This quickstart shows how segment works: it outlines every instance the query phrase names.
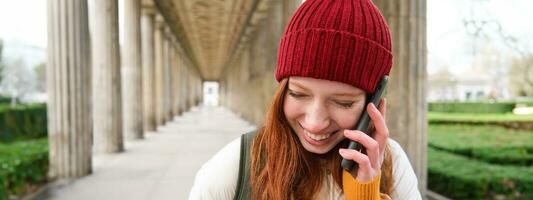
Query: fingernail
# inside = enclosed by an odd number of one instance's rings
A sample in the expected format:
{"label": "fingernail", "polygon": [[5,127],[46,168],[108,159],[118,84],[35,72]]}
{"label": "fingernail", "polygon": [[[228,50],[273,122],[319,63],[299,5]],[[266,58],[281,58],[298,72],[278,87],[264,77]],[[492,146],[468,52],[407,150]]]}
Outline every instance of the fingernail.
{"label": "fingernail", "polygon": [[339,153],[343,155],[345,154],[346,150],[344,149],[339,149]]}
{"label": "fingernail", "polygon": [[343,132],[344,135],[347,135],[349,132],[348,128],[347,130],[346,128]]}

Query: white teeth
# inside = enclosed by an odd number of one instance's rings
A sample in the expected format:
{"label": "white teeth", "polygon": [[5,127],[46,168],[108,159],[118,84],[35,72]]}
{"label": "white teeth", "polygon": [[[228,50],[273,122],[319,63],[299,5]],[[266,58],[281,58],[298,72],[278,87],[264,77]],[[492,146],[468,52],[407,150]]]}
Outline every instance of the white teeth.
{"label": "white teeth", "polygon": [[328,134],[320,135],[313,134],[308,131],[304,129],[304,133],[311,138],[318,141],[327,139],[328,138],[332,135],[332,133]]}

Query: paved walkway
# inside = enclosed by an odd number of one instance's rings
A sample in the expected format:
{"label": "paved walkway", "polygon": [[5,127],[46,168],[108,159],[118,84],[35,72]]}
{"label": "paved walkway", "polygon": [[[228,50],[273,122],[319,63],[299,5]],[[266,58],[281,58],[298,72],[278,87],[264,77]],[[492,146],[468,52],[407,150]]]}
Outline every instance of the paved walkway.
{"label": "paved walkway", "polygon": [[90,175],[72,182],[53,183],[34,199],[73,200],[91,200],[96,199],[100,200],[113,199],[144,200],[187,199],[190,190],[197,170],[205,162],[227,143],[236,138],[241,134],[256,128],[240,118],[226,108],[218,107],[197,107],[161,127],[154,133],[148,133],[144,140],[126,142],[126,151],[122,153],[109,155],[95,155],[93,159],[93,167],[94,173]]}

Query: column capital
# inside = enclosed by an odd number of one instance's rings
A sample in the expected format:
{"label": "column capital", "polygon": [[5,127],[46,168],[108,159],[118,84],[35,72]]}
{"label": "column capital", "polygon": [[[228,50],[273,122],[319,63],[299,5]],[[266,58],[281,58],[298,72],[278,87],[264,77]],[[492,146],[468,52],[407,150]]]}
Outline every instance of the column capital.
{"label": "column capital", "polygon": [[142,6],[141,9],[142,15],[144,15],[155,16],[158,12],[156,8],[152,6]]}
{"label": "column capital", "polygon": [[155,8],[155,5],[153,0],[141,0],[141,5],[143,8],[146,7],[150,7]]}
{"label": "column capital", "polygon": [[163,16],[159,13],[157,15],[156,13],[155,20],[155,26],[157,29],[161,29],[163,32],[166,26],[166,24]]}
{"label": "column capital", "polygon": [[174,40],[174,36],[172,31],[170,27],[170,26],[167,25],[164,30],[166,38],[171,42],[175,41]]}

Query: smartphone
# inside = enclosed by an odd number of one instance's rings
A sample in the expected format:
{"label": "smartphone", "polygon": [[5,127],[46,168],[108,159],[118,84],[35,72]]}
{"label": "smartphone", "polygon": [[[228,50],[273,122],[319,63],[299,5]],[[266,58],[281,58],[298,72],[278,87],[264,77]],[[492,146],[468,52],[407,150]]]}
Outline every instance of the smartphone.
{"label": "smartphone", "polygon": [[[383,94],[387,84],[389,77],[386,75],[382,77],[382,78],[378,84],[374,93],[370,97],[365,106],[357,124],[355,129],[363,132],[369,134],[367,133],[371,120],[366,109],[368,104],[372,102],[376,107],[377,107],[381,99],[382,94]],[[342,159],[341,166],[346,170],[351,171],[358,168],[358,166],[356,162],[352,160]],[[350,141],[350,142],[347,148],[359,151],[359,152],[366,153],[364,147],[359,143],[355,141]]]}

